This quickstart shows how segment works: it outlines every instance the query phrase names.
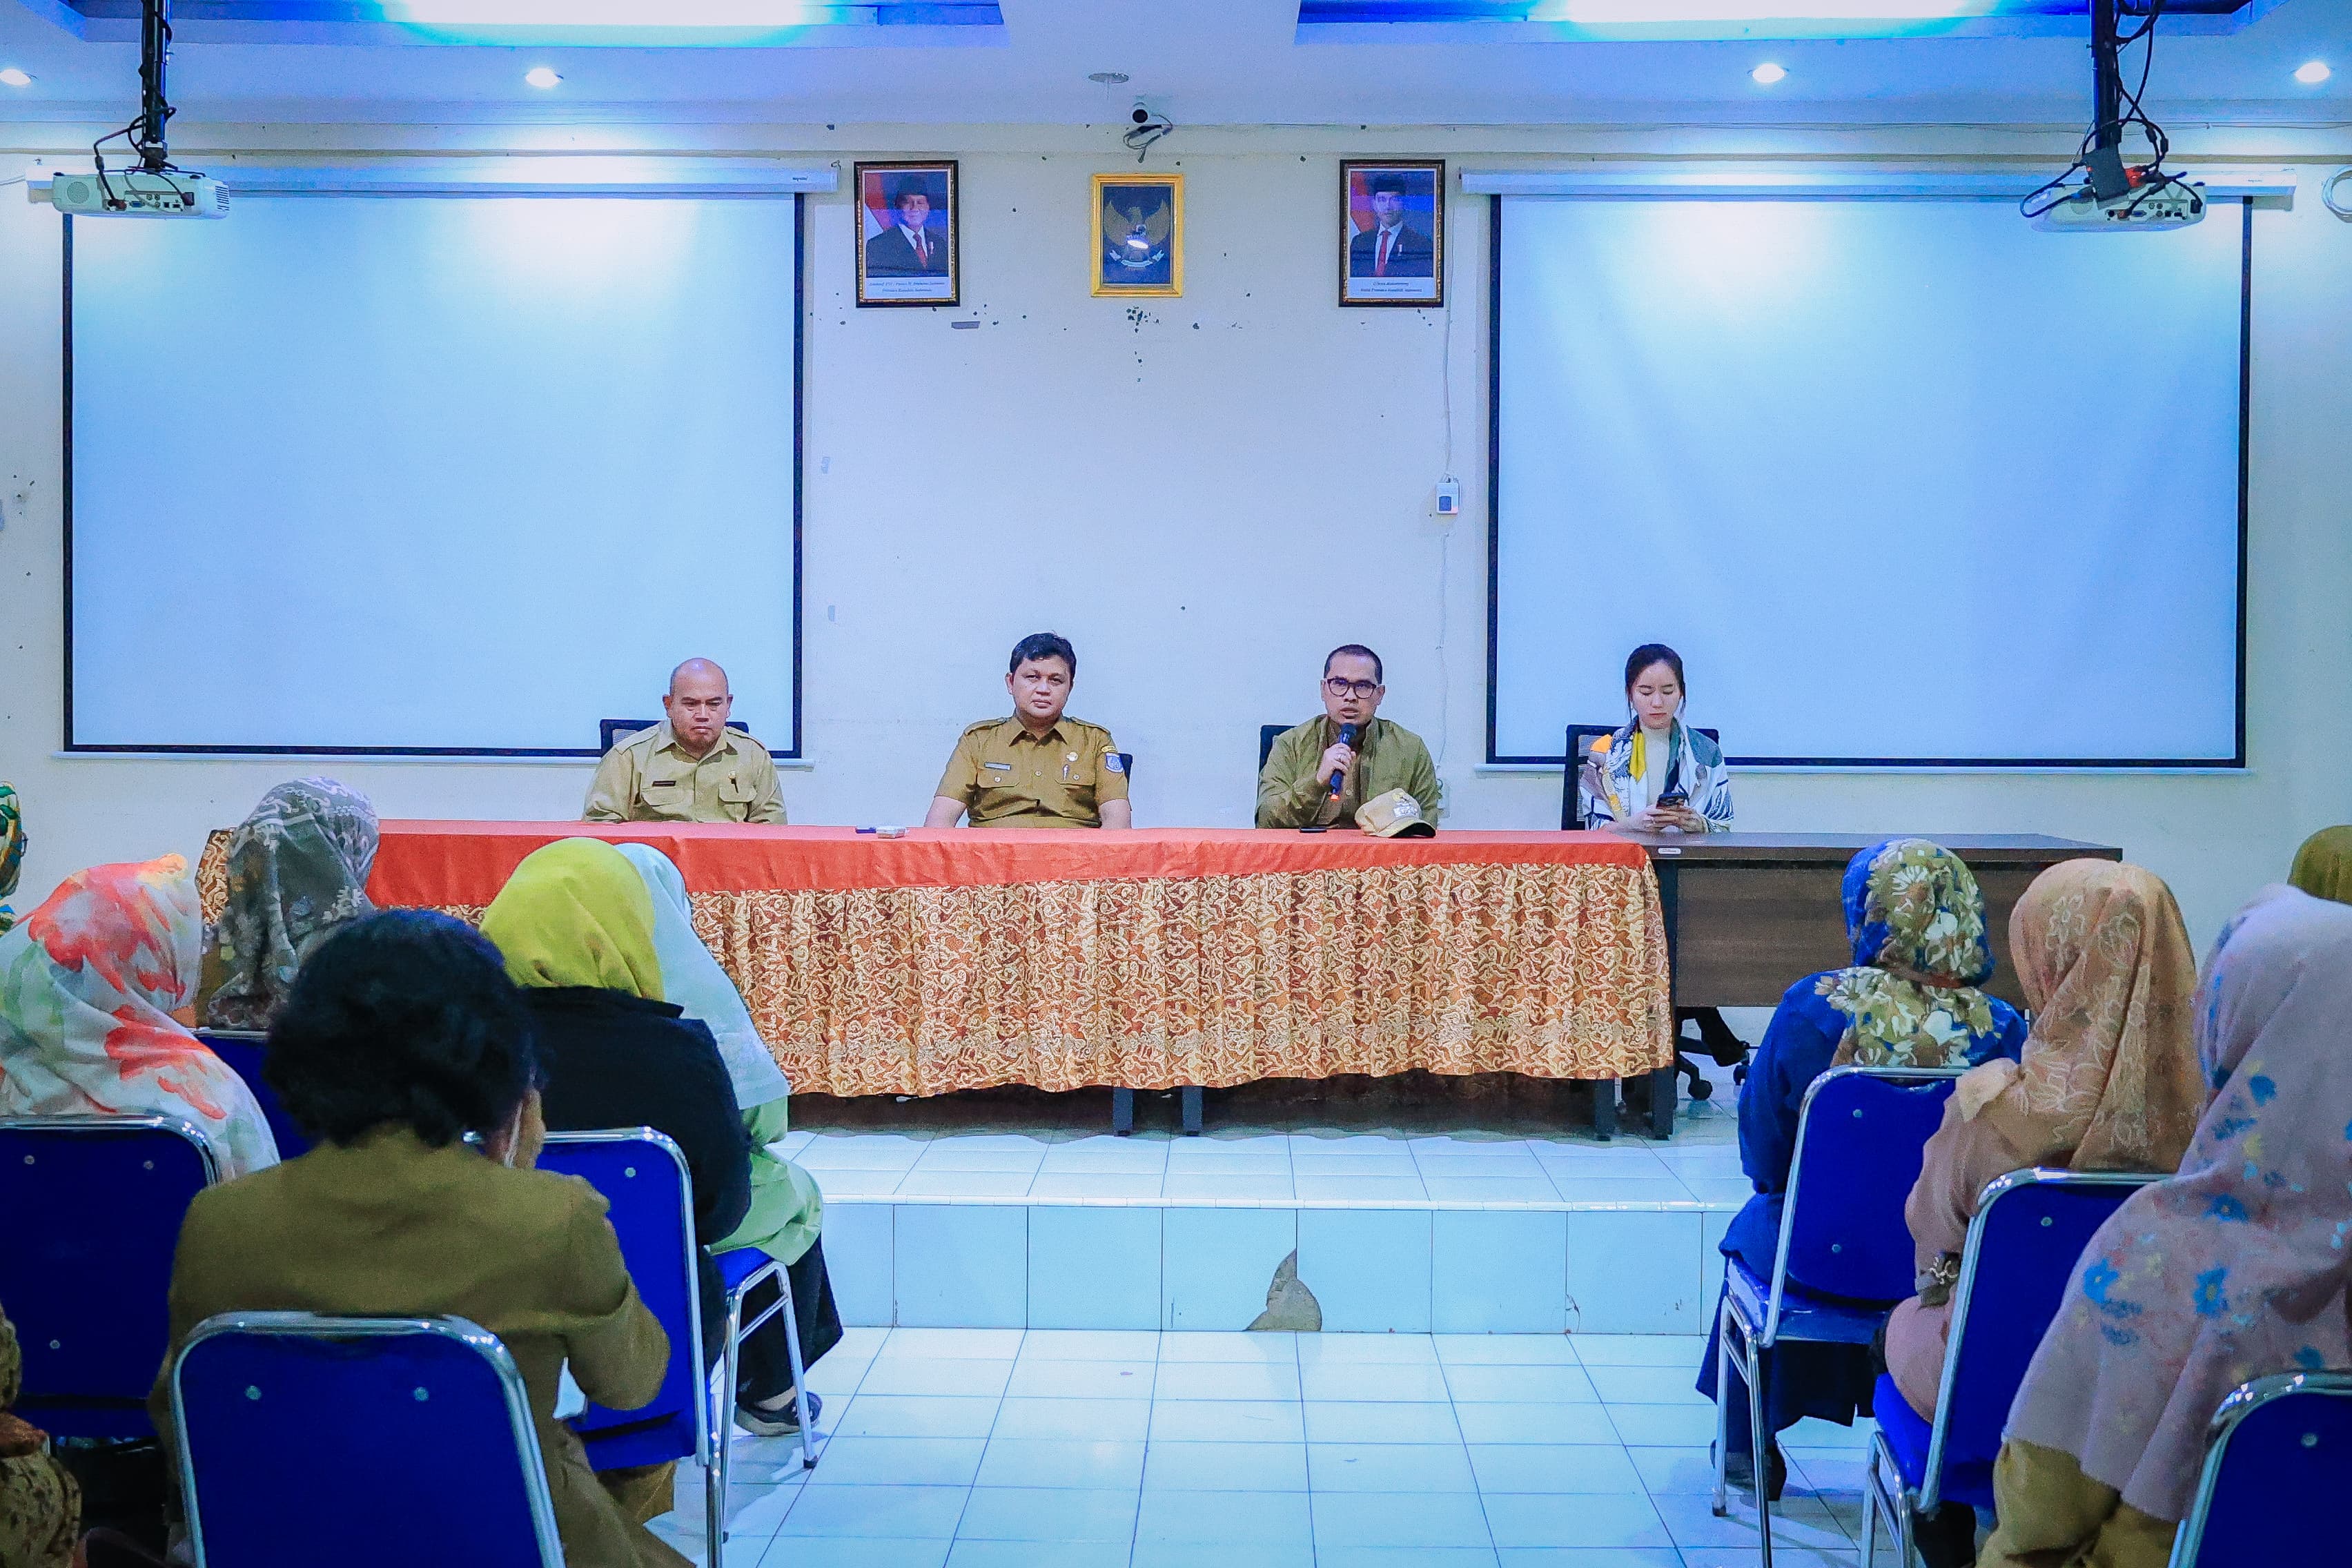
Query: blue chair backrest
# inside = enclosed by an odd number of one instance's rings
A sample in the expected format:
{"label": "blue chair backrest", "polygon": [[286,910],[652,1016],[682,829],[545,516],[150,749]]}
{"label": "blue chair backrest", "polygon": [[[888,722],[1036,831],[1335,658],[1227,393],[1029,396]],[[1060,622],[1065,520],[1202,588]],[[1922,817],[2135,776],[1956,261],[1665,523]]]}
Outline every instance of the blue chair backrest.
{"label": "blue chair backrest", "polygon": [[281,1160],[291,1160],[309,1151],[312,1142],[286,1114],[273,1089],[265,1082],[261,1072],[268,1036],[257,1032],[198,1029],[195,1037],[234,1070],[252,1092],[267,1120]]}
{"label": "blue chair backrest", "polygon": [[699,1297],[690,1175],[682,1152],[666,1134],[644,1128],[549,1133],[537,1168],[583,1177],[605,1198],[625,1265],[644,1302],[669,1336],[670,1360],[658,1394],[643,1408],[619,1412],[595,1404],[572,1421],[597,1469],[652,1463],[699,1454],[706,1431],[709,1402],[703,1396]]}
{"label": "blue chair backrest", "polygon": [[2213,1417],[2198,1491],[2175,1543],[2170,1568],[2274,1568],[2278,1565],[2340,1561],[2345,1551],[2340,1506],[2347,1476],[2352,1478],[2352,1373],[2336,1372],[2270,1375],[2242,1385],[2225,1398]]}
{"label": "blue chair backrest", "polygon": [[[1971,1221],[1954,1291],[1951,1328],[1938,1403],[1946,1422],[1940,1448],[1928,1456],[1931,1477],[1955,1466],[1990,1466],[1998,1456],[2006,1418],[2032,1357],[2074,1280],[2080,1256],[2101,1224],[2138,1187],[2163,1178],[2159,1174],[2035,1169],[2008,1173],[1988,1184]],[[1979,1300],[1988,1305],[1984,1310],[1969,1310]]]}
{"label": "blue chair backrest", "polygon": [[310,1568],[329,1560],[344,1568],[416,1568],[419,1563],[561,1568],[563,1562],[541,1458],[520,1373],[498,1338],[464,1319],[337,1319],[296,1312],[257,1312],[213,1317],[194,1330],[173,1367],[172,1391],[184,1504],[199,1568]]}
{"label": "blue chair backrest", "polygon": [[127,1439],[152,1435],[145,1404],[169,1345],[168,1289],[181,1223],[194,1196],[218,1177],[215,1158],[204,1134],[191,1123],[157,1117],[70,1116],[0,1121],[0,1298],[17,1331],[25,1362],[18,1412],[54,1436]]}
{"label": "blue chair backrest", "polygon": [[1920,1171],[1924,1146],[1937,1126],[1958,1072],[1952,1069],[1849,1067],[1830,1070],[1811,1084],[1802,1102],[1785,1204],[1775,1273],[1815,1292],[1867,1301],[1896,1301],[1913,1294],[1916,1257],[1903,1207]]}

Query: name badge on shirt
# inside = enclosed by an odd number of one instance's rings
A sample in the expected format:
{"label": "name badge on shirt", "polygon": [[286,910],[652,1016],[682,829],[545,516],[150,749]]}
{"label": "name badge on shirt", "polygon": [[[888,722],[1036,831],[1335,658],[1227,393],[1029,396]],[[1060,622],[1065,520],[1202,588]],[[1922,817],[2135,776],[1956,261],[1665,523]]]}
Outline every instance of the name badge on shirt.
{"label": "name badge on shirt", "polygon": [[981,764],[986,770],[1009,772],[1013,770],[1013,764],[1008,763],[993,762],[984,762]]}

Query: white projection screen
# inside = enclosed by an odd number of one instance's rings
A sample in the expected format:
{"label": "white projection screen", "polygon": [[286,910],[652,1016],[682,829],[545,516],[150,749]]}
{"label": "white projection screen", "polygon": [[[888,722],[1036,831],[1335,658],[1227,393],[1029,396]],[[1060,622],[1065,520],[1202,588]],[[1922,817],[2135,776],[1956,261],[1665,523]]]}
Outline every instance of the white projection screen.
{"label": "white projection screen", "polygon": [[1622,199],[1506,197],[1495,211],[1488,760],[1558,763],[1567,725],[1623,722],[1622,666],[1637,645],[1663,641],[1685,656],[1692,724],[1718,729],[1735,763],[1841,767],[2242,766],[2244,338],[2252,209],[2218,200],[2202,226],[2158,235],[2076,236],[2035,232],[2008,202],[1937,199]]}
{"label": "white projection screen", "polygon": [[593,754],[600,718],[656,718],[668,668],[688,656],[719,659],[738,696],[734,717],[782,754],[798,752],[798,212],[789,192],[748,196],[245,195],[220,222],[68,221],[68,750],[448,754]]}

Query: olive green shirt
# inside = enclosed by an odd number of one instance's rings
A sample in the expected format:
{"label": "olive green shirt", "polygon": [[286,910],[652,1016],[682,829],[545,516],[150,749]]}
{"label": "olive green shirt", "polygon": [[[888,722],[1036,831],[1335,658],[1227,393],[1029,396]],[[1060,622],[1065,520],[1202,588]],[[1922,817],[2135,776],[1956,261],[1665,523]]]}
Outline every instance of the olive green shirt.
{"label": "olive green shirt", "polygon": [[617,742],[600,763],[583,806],[583,820],[592,822],[651,821],[783,824],[787,821],[773,761],[763,745],[740,731],[726,729],[709,752],[698,760],[686,754],[667,721]]}
{"label": "olive green shirt", "polygon": [[1327,780],[1317,776],[1323,752],[1339,741],[1339,727],[1325,715],[1281,733],[1273,743],[1259,778],[1255,825],[1261,828],[1295,828],[1317,825],[1351,825],[1361,802],[1400,788],[1411,795],[1430,821],[1438,817],[1440,788],[1431,753],[1419,736],[1389,721],[1376,718],[1363,729],[1355,746],[1357,762],[1347,776],[1342,795],[1332,799]]}
{"label": "olive green shirt", "polygon": [[1015,716],[972,724],[961,736],[935,794],[964,804],[973,826],[1056,827],[1100,827],[1100,804],[1128,799],[1128,782],[1116,743],[1108,730],[1064,715],[1042,740],[1031,736]]}

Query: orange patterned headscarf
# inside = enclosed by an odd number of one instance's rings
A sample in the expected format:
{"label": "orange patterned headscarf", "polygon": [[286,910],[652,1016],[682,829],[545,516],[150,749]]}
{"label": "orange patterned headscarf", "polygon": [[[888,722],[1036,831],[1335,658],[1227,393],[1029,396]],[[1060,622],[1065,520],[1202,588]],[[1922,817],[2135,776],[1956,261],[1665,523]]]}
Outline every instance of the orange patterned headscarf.
{"label": "orange patterned headscarf", "polygon": [[2011,916],[2011,949],[2033,1017],[2020,1063],[1978,1068],[1962,1086],[1962,1105],[1977,1105],[2038,1163],[2063,1161],[2076,1169],[2169,1171],[2179,1166],[2208,1098],[2193,1040],[2196,959],[2175,899],[2162,879],[2137,866],[2080,858],[2047,868],[2028,889]]}
{"label": "orange patterned headscarf", "polygon": [[250,1090],[232,1069],[170,1016],[189,1002],[196,980],[200,923],[196,896],[184,858],[172,855],[149,863],[100,865],[72,876],[0,941],[0,1115],[154,1115],[191,1121],[210,1140],[225,1176],[241,1174],[277,1163],[275,1141]]}

